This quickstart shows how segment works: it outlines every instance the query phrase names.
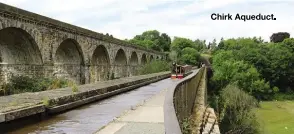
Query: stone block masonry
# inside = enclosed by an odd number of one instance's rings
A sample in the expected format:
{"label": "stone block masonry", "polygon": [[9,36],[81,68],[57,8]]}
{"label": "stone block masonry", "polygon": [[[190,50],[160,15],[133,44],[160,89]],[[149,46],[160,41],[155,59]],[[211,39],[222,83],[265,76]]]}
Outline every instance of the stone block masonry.
{"label": "stone block masonry", "polygon": [[124,41],[105,35],[65,23],[46,17],[20,9],[0,3],[0,84],[8,81],[10,75],[16,75],[42,76],[49,77],[60,77],[69,79],[74,81],[78,84],[82,84],[108,80],[109,75],[113,73],[115,77],[124,77],[136,75],[136,71],[141,66],[151,59],[165,59],[166,57],[164,53],[154,51],[141,48]]}
{"label": "stone block masonry", "polygon": [[157,73],[118,79],[114,80],[99,82],[92,84],[87,84],[78,86],[78,92],[73,92],[72,88],[66,88],[47,91],[38,92],[32,93],[26,93],[18,94],[7,96],[0,97],[0,124],[4,122],[16,120],[17,119],[42,113],[43,114],[53,114],[64,111],[95,101],[108,97],[140,87],[166,78],[170,76],[170,72],[160,72],[162,73]]}

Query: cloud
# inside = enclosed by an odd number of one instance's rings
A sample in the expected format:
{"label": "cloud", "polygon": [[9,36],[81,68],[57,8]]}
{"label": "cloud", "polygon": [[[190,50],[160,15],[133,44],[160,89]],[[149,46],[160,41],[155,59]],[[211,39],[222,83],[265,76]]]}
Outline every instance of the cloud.
{"label": "cloud", "polygon": [[[195,39],[204,39],[210,41],[215,38],[218,40],[222,37],[227,38],[260,36],[267,40],[272,33],[281,31],[288,32],[294,36],[294,20],[293,16],[294,8],[294,1],[288,0],[221,0],[135,0],[62,0],[4,0],[0,0],[0,2],[8,4],[43,15],[102,33],[108,33],[120,39],[130,38],[147,30],[155,29],[168,34],[173,37],[177,36]],[[255,21],[219,20],[211,20],[211,13],[229,13],[233,15],[238,14],[246,14],[250,15],[255,14],[274,14],[277,20],[273,21]]]}

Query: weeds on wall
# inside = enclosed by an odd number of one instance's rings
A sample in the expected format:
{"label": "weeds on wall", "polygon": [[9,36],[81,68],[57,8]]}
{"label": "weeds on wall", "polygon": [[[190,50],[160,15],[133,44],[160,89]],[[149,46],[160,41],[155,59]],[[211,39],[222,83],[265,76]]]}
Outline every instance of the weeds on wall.
{"label": "weeds on wall", "polygon": [[50,102],[48,101],[50,101],[48,97],[46,97],[42,99],[42,103],[46,106],[49,106],[50,104]]}
{"label": "weeds on wall", "polygon": [[185,118],[185,120],[184,118],[181,124],[182,132],[184,134],[191,134],[191,130],[192,128],[191,123],[189,118]]}
{"label": "weeds on wall", "polygon": [[19,75],[20,76],[11,76],[8,83],[2,85],[0,88],[2,91],[2,96],[4,95],[8,95],[21,93],[28,92],[37,92],[42,91],[68,87],[70,83],[73,83],[70,81],[65,79],[53,78],[36,77],[32,77]]}

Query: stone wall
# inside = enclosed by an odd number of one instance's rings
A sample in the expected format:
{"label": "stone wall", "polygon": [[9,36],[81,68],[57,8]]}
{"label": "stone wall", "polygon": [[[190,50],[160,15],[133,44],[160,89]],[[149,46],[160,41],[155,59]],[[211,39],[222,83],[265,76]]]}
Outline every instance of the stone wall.
{"label": "stone wall", "polygon": [[187,76],[175,84],[175,86],[170,88],[167,93],[165,98],[164,107],[164,122],[165,130],[166,134],[182,134],[182,130],[183,130],[182,124],[186,118],[187,119],[192,113],[193,107],[197,92],[199,83],[203,73],[203,68],[200,69],[194,70],[193,69],[193,73]]}
{"label": "stone wall", "polygon": [[189,119],[193,122],[190,122],[191,126],[191,128],[195,128],[197,129],[192,129],[191,134],[220,134],[219,128],[218,125],[217,117],[215,113],[213,108],[209,108],[207,104],[207,85],[208,79],[207,72],[208,68],[206,66],[203,72],[203,75],[198,85],[198,89],[195,100],[193,109],[192,114]]}
{"label": "stone wall", "polygon": [[[218,124],[211,124],[207,121],[213,114],[215,116],[214,112],[209,112],[210,115],[206,116],[205,108],[207,104],[207,97],[206,93],[207,89],[206,90],[207,86],[206,67],[201,68],[193,71],[193,73],[176,83],[175,87],[171,87],[167,94],[165,99],[164,110],[164,120],[165,130],[166,134],[180,134],[184,133],[199,134],[203,133],[208,132],[207,134],[211,132],[217,132],[218,128],[213,126]],[[187,125],[183,124],[189,124],[189,127],[187,129]],[[211,127],[214,130],[210,131]]]}
{"label": "stone wall", "polygon": [[27,75],[53,77],[61,77],[70,79],[79,84],[88,83],[98,81],[107,80],[108,74],[114,73],[116,77],[124,77],[136,75],[136,70],[140,64],[145,63],[149,58],[156,57],[163,60],[166,56],[162,53],[150,50],[144,49],[121,40],[85,29],[65,23],[56,20],[23,10],[0,3],[0,84],[7,81],[9,74],[14,75],[20,74]]}
{"label": "stone wall", "polygon": [[217,117],[214,111],[214,109],[206,107],[205,111],[202,113],[204,113],[202,117],[202,122],[200,124],[199,129],[197,129],[199,134],[220,134],[220,130],[219,129]]}

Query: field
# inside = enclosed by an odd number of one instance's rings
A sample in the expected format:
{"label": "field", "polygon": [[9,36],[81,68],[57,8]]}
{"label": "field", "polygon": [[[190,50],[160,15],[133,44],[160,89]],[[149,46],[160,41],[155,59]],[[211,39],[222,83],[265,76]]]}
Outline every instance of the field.
{"label": "field", "polygon": [[294,134],[294,101],[270,101],[266,102],[261,102],[261,107],[256,110],[257,116],[258,119],[261,125],[261,129],[264,133],[265,134]]}

